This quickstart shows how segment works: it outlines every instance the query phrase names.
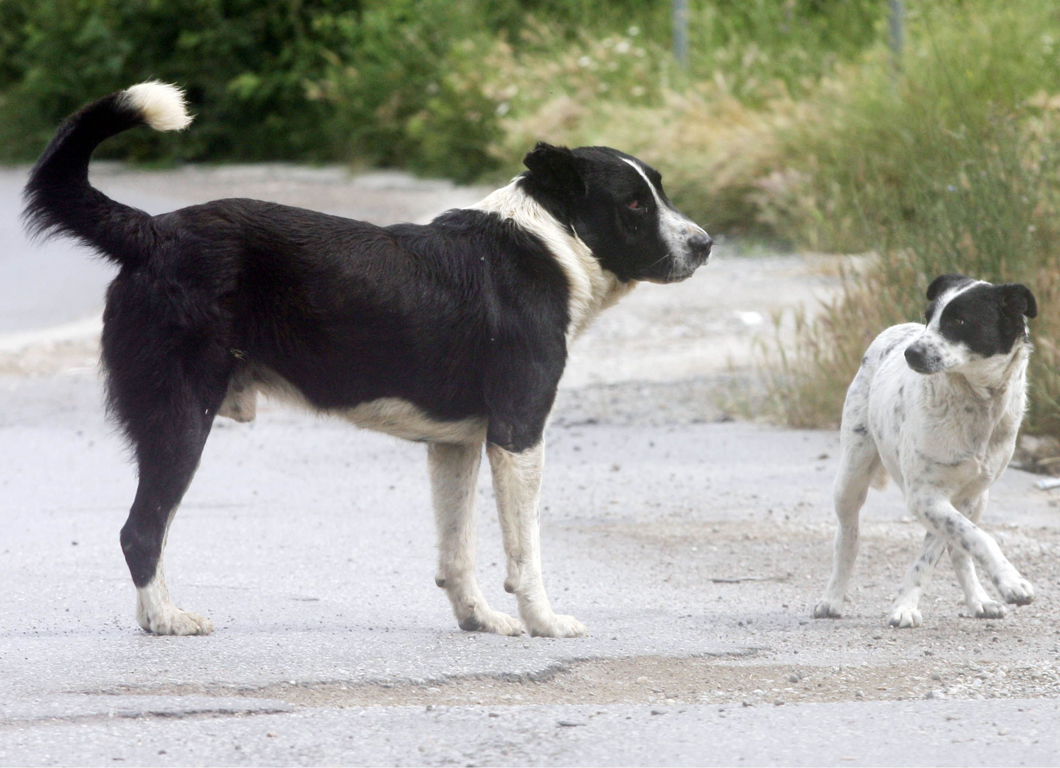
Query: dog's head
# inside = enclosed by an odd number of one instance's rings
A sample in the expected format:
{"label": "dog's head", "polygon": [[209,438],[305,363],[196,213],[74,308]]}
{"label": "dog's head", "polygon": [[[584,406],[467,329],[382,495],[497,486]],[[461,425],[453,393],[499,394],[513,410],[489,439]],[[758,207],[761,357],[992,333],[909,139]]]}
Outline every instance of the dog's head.
{"label": "dog's head", "polygon": [[936,278],[927,289],[928,306],[925,316],[925,330],[904,352],[909,367],[921,374],[930,374],[959,369],[993,358],[1009,356],[1018,342],[1023,343],[1027,336],[1026,319],[1037,315],[1037,304],[1032,292],[1022,284],[995,285],[956,274],[947,274]]}
{"label": "dog's head", "polygon": [[613,273],[622,281],[643,280],[664,283],[684,280],[708,260],[713,241],[704,230],[674,208],[663,190],[660,173],[633,157],[607,147],[586,147],[571,149],[540,143],[523,160],[529,171],[522,176],[522,188],[588,246],[603,268]]}

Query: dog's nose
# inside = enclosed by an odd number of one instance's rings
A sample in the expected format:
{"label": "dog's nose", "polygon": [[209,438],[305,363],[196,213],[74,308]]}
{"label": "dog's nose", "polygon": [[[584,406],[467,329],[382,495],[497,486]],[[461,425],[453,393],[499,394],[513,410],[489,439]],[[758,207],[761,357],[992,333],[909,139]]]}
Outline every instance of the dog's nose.
{"label": "dog's nose", "polygon": [[709,257],[713,243],[712,238],[704,230],[700,230],[689,238],[688,244],[691,251],[696,257],[706,260]]}
{"label": "dog's nose", "polygon": [[922,373],[926,371],[926,355],[924,349],[916,344],[913,344],[906,348],[904,355],[908,365],[915,371]]}

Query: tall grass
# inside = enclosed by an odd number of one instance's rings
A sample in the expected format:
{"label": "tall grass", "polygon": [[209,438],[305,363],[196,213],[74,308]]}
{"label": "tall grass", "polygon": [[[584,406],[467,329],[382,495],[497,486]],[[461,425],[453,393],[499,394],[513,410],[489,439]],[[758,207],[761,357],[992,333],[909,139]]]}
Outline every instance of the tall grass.
{"label": "tall grass", "polygon": [[1041,313],[1030,325],[1038,348],[1030,367],[1031,405],[1025,428],[1033,432],[1060,432],[1060,360],[1056,344],[1060,334],[1060,104],[1060,72],[1052,52],[1059,24],[1056,11],[1041,5],[1038,14],[1002,7],[983,7],[948,16],[944,26],[929,18],[923,20],[923,35],[903,79],[891,86],[840,91],[825,114],[832,128],[799,131],[816,167],[806,190],[830,215],[791,221],[794,238],[829,247],[873,251],[863,268],[844,272],[840,295],[811,322],[798,317],[795,350],[770,349],[766,369],[773,412],[794,426],[823,426],[838,423],[846,388],[869,341],[886,326],[922,317],[926,284],[939,273],[956,272],[995,282],[1024,281],[1037,295]]}

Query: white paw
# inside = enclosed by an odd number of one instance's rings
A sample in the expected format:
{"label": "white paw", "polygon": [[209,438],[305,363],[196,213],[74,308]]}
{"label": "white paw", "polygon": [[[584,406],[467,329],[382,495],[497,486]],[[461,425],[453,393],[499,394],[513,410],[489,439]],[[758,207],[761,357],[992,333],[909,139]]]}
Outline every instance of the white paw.
{"label": "white paw", "polygon": [[459,620],[459,627],[466,631],[474,631],[494,633],[503,635],[514,636],[522,635],[526,631],[522,622],[518,619],[507,614],[489,609],[479,609],[467,617]]}
{"label": "white paw", "polygon": [[1021,578],[1016,577],[1007,581],[995,583],[1001,596],[1006,603],[1018,605],[1026,605],[1032,602],[1034,598],[1034,589],[1031,583]]}
{"label": "white paw", "polygon": [[156,635],[206,635],[213,632],[213,626],[210,620],[196,613],[179,609],[174,606],[169,606],[165,608],[148,613],[139,613],[137,617],[138,622],[143,629]]}
{"label": "white paw", "polygon": [[975,618],[984,619],[999,619],[1004,618],[1006,614],[1006,610],[1003,604],[990,600],[980,603],[968,606]]}
{"label": "white paw", "polygon": [[815,606],[812,614],[814,618],[842,618],[842,610],[843,600],[830,600],[823,597]]}
{"label": "white paw", "polygon": [[587,633],[587,627],[572,616],[552,614],[548,616],[526,621],[531,635],[537,637],[569,638],[574,637],[584,637]]}
{"label": "white paw", "polygon": [[922,616],[918,609],[914,607],[906,605],[901,605],[895,607],[890,616],[889,621],[890,626],[898,628],[905,628],[918,627],[922,625]]}

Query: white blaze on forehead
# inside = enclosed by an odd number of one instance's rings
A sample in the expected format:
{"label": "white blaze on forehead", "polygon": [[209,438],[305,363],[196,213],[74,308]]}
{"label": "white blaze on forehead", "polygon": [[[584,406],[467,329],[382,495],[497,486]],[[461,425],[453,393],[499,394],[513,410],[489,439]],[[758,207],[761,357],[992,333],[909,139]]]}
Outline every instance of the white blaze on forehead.
{"label": "white blaze on forehead", "polygon": [[927,326],[929,328],[935,329],[939,327],[941,316],[946,306],[959,296],[978,285],[985,284],[985,281],[971,280],[969,282],[948,290],[936,298],[936,310]]}
{"label": "white blaze on forehead", "polygon": [[620,158],[635,169],[644,180],[652,194],[659,212],[658,216],[661,235],[672,253],[676,255],[686,256],[688,249],[687,242],[689,238],[695,234],[702,233],[706,235],[704,230],[682,214],[663,201],[659,192],[640,165],[636,162],[627,158]]}

